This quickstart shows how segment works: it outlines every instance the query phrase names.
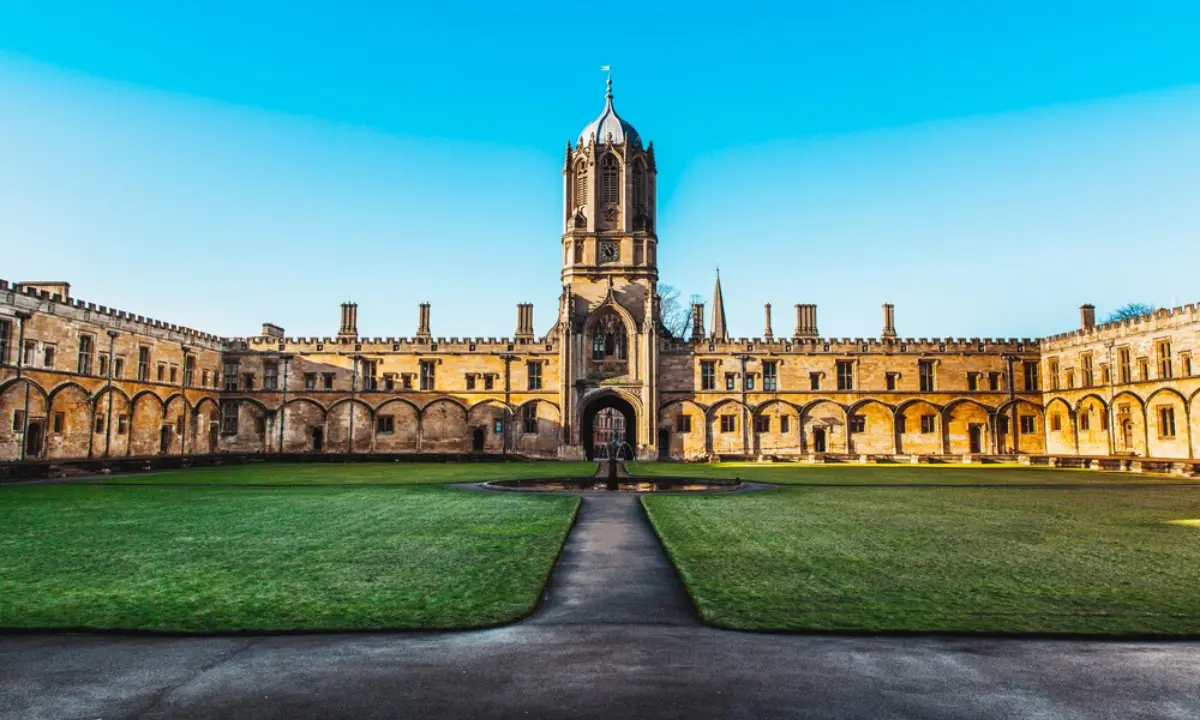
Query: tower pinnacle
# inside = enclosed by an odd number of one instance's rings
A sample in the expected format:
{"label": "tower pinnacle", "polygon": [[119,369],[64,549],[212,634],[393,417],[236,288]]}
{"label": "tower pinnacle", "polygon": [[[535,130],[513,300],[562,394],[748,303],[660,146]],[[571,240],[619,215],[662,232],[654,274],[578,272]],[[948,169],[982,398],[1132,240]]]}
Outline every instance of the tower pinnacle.
{"label": "tower pinnacle", "polygon": [[726,320],[723,302],[723,297],[718,266],[714,291],[713,308],[713,322],[711,334],[712,339],[720,341],[724,341],[728,340],[728,335],[726,325]]}

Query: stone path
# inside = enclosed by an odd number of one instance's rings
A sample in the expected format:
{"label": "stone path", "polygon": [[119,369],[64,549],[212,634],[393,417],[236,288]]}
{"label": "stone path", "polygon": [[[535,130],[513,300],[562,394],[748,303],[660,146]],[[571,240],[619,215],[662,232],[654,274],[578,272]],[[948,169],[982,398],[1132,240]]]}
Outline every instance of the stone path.
{"label": "stone path", "polygon": [[654,533],[637,496],[619,493],[597,493],[584,496],[574,525],[561,552],[539,609],[526,623],[536,625],[607,624],[696,625],[698,621],[691,602],[669,559]]}
{"label": "stone path", "polygon": [[702,626],[634,495],[587,494],[537,613],[521,623],[486,631],[457,633],[395,633],[199,638],[37,634],[0,636],[0,717],[27,720],[87,718],[167,718],[187,720],[334,718],[815,718],[877,720],[893,718],[1064,719],[1200,718],[1200,643],[1146,643],[920,638],[872,638],[735,633]]}

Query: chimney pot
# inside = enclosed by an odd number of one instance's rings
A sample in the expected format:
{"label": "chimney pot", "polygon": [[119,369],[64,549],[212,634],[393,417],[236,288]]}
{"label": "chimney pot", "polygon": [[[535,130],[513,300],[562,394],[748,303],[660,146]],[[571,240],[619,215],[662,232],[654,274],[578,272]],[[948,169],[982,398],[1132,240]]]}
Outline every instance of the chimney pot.
{"label": "chimney pot", "polygon": [[1080,306],[1081,322],[1081,327],[1085,330],[1089,330],[1095,326],[1095,306],[1091,304],[1085,304]]}

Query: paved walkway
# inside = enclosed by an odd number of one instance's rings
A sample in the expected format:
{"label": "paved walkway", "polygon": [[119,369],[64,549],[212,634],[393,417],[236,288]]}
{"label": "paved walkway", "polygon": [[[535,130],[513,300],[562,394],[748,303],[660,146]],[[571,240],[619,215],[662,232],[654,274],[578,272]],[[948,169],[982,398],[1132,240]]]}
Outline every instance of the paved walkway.
{"label": "paved walkway", "polygon": [[584,496],[575,524],[564,546],[538,611],[525,623],[533,625],[596,625],[600,624],[649,625],[698,625],[699,621],[685,589],[652,529],[637,497],[629,494],[598,493]]}
{"label": "paved walkway", "polygon": [[1200,718],[1200,643],[1137,643],[804,636],[725,632],[700,625],[681,585],[632,495],[587,495],[538,612],[527,621],[499,629],[462,633],[397,633],[188,639],[53,634],[0,637],[0,717],[27,720],[89,718],[271,719],[320,718],[794,718],[1070,718]]}

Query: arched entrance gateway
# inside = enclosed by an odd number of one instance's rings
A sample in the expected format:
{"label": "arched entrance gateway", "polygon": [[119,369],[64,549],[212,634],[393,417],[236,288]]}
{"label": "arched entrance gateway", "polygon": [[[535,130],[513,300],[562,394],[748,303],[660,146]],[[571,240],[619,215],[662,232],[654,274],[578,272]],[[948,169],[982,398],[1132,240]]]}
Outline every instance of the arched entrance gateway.
{"label": "arched entrance gateway", "polygon": [[581,437],[587,459],[591,460],[597,458],[596,449],[608,442],[615,436],[622,443],[628,444],[628,451],[631,456],[636,454],[636,413],[631,403],[617,394],[606,394],[591,401],[582,412]]}

